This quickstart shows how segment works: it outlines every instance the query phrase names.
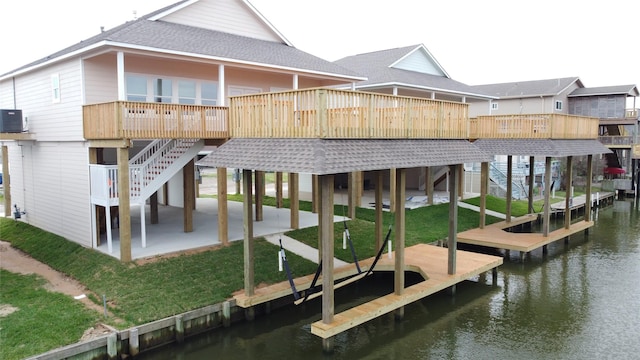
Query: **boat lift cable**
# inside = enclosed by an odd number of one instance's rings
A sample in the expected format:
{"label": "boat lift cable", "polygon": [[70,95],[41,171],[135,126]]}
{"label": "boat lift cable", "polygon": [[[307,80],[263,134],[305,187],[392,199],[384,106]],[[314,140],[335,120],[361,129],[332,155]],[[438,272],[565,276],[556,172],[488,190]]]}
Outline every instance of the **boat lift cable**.
{"label": "boat lift cable", "polygon": [[389,224],[389,228],[384,241],[383,241],[373,262],[366,274],[367,275],[371,274],[376,265],[378,261],[381,257],[383,253],[389,239],[392,230],[392,226],[390,225]]}
{"label": "boat lift cable", "polygon": [[344,228],[345,235],[350,248],[351,253],[356,267],[357,269],[358,274],[362,273],[354,247],[347,224],[346,220],[347,219],[343,220]]}
{"label": "boat lift cable", "polygon": [[296,289],[296,288],[293,280],[288,262],[286,258],[285,252],[282,244],[282,240],[280,239],[279,238],[280,248],[280,256],[282,260],[291,289],[293,293],[294,299],[297,300],[301,297]]}

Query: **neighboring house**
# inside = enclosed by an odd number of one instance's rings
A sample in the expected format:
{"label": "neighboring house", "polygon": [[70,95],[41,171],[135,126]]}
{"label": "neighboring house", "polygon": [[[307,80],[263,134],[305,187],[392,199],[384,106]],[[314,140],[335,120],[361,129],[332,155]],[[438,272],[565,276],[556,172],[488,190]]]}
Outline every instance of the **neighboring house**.
{"label": "neighboring house", "polygon": [[[335,64],[298,50],[246,0],[185,0],[109,30],[0,76],[0,109],[20,109],[25,131],[1,135],[3,157],[11,171],[10,193],[6,194],[9,207],[15,204],[26,212],[25,221],[88,247],[97,247],[101,233],[112,217],[103,215],[119,204],[113,194],[124,191],[130,192],[131,203],[143,203],[153,196],[164,204],[182,207],[186,200],[183,191],[183,168],[191,170],[195,154],[206,145],[218,145],[229,138],[226,119],[227,96],[291,89],[333,86],[366,79]],[[176,159],[157,176],[145,167],[151,161],[167,161],[168,153]],[[118,188],[119,176],[126,171],[132,184],[130,189]],[[135,185],[136,177],[144,173],[149,176]],[[123,259],[131,256],[125,249]],[[122,164],[123,159],[130,159],[129,164]]]}
{"label": "neighboring house", "polygon": [[[408,46],[377,51],[349,56],[335,61],[336,64],[366,76],[366,80],[351,84],[351,89],[400,96],[406,96],[464,103],[470,104],[470,106],[487,107],[490,101],[498,98],[463,83],[453,80],[442,66],[423,44],[417,44]],[[410,169],[407,178],[407,187],[421,189],[425,187],[425,175],[418,169]],[[448,167],[432,169],[433,182],[444,190],[446,184],[445,179]],[[365,173],[365,182],[369,180]]]}

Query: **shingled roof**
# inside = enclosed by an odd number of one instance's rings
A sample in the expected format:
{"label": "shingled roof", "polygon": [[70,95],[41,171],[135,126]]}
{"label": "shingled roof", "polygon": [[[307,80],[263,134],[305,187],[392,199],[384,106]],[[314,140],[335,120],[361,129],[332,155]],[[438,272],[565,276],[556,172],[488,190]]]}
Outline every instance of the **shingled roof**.
{"label": "shingled roof", "polygon": [[470,86],[454,80],[441,68],[435,59],[432,59],[445,76],[441,76],[391,67],[400,60],[424,45],[414,45],[405,47],[384,50],[350,56],[335,61],[336,64],[366,76],[367,80],[356,83],[357,88],[362,89],[395,86],[432,91],[442,92],[484,99],[493,98],[485,93]]}
{"label": "shingled roof", "polygon": [[603,95],[601,96],[616,95],[640,96],[640,94],[636,85],[619,85],[617,86],[596,87],[588,88],[583,88],[575,89],[568,97],[594,96]]}
{"label": "shingled roof", "polygon": [[102,46],[114,46],[146,49],[159,52],[177,54],[209,59],[217,59],[231,62],[251,64],[288,69],[304,72],[339,76],[361,81],[364,77],[336,64],[299,50],[282,42],[268,41],[159,20],[150,20],[150,18],[182,3],[180,2],[103,32],[48,56],[14,70],[2,76],[62,58],[68,55],[75,55]]}
{"label": "shingled roof", "polygon": [[320,175],[397,168],[411,168],[429,166],[437,166],[475,162],[491,161],[491,157],[466,140],[437,140],[415,139],[401,140],[393,139],[383,140],[323,139],[263,139],[233,138],[196,163],[200,166],[204,166],[249,169],[264,171],[303,173]]}
{"label": "shingled roof", "polygon": [[573,84],[577,82],[582,88],[582,83],[578,77],[568,77],[566,78],[549,79],[539,80],[502,83],[479,85],[471,86],[476,91],[498,97],[502,99],[515,98],[537,97],[544,96],[555,96],[561,93]]}
{"label": "shingled roof", "polygon": [[478,139],[473,144],[488,154],[495,155],[532,156],[558,157],[573,156],[582,156],[586,155],[612,153],[611,151],[597,140],[585,139],[568,140],[548,139]]}

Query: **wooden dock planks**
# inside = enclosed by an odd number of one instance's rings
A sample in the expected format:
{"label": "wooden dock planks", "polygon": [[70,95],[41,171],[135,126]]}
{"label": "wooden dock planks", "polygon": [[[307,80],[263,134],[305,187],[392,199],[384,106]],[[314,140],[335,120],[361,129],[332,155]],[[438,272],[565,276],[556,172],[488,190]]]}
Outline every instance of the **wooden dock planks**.
{"label": "wooden dock planks", "polygon": [[477,228],[458,233],[458,242],[462,243],[489,247],[494,248],[527,252],[534,250],[550,243],[587,229],[595,224],[591,221],[581,221],[571,224],[570,229],[562,228],[558,229],[549,233],[549,236],[545,237],[542,233],[518,233],[506,232],[499,226],[488,226],[483,229]]}
{"label": "wooden dock planks", "polygon": [[392,293],[334,315],[333,322],[326,324],[321,321],[314,322],[311,326],[311,332],[322,338],[329,338],[354,327],[406,305],[433,294],[481,273],[485,272],[501,265],[503,261],[500,257],[457,250],[457,273],[453,275],[447,274],[447,249],[425,244],[420,244],[405,249],[405,260],[407,267],[418,268],[424,273],[428,275],[428,279],[404,289],[403,295]]}

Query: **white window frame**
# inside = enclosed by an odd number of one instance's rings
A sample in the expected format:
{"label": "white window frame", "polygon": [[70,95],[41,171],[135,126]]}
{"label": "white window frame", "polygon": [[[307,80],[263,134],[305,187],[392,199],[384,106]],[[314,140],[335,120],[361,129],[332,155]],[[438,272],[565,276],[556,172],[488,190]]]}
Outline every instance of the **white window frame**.
{"label": "white window frame", "polygon": [[60,103],[61,99],[60,86],[60,81],[59,74],[57,73],[51,75],[51,87],[52,103]]}
{"label": "white window frame", "polygon": [[562,111],[563,109],[563,101],[561,100],[555,100],[554,105],[554,110],[557,111]]}

